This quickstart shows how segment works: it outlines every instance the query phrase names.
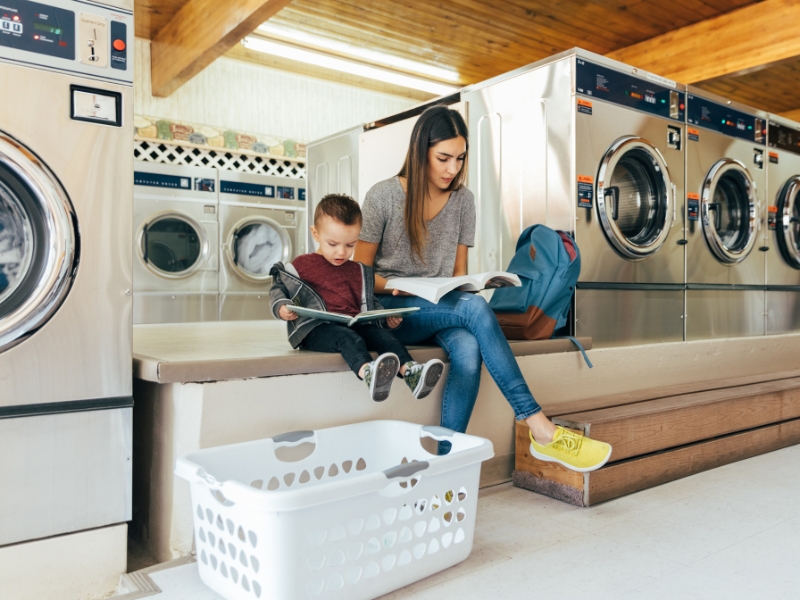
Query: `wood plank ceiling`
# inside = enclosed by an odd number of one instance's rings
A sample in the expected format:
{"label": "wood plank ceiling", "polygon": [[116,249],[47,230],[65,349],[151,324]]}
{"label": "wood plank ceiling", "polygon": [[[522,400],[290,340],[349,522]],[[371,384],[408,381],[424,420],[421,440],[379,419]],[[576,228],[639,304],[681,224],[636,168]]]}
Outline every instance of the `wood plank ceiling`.
{"label": "wood plank ceiling", "polygon": [[[458,84],[464,85],[481,81],[576,46],[601,54],[606,54],[759,2],[760,0],[602,0],[515,0],[504,2],[496,0],[295,0],[269,19],[269,25],[285,32],[284,39],[291,39],[291,32],[298,32],[454,71],[458,74]],[[697,84],[702,88],[765,110],[781,113],[800,108],[800,100],[795,100],[800,64],[799,58],[744,75],[725,77]],[[135,0],[136,36],[151,39],[174,17],[186,0]]]}

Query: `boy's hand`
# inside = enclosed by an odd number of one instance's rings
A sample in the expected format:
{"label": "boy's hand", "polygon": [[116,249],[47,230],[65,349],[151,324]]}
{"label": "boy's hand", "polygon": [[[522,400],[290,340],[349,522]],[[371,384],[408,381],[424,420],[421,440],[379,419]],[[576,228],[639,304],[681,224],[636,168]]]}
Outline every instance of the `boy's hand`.
{"label": "boy's hand", "polygon": [[400,317],[387,317],[386,321],[389,327],[393,329],[399,327],[402,322],[403,319]]}
{"label": "boy's hand", "polygon": [[279,310],[279,314],[280,318],[286,321],[291,321],[297,319],[299,315],[296,313],[288,309],[286,305],[282,305]]}

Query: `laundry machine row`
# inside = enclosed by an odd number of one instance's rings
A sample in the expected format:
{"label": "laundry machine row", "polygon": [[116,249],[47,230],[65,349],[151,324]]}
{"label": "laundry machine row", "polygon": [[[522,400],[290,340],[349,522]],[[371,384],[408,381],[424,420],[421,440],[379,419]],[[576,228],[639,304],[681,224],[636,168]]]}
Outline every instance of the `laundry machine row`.
{"label": "laundry machine row", "polygon": [[305,251],[305,237],[297,234],[305,228],[305,189],[302,181],[276,177],[221,171],[211,168],[136,162],[134,179],[134,323],[159,323],[272,319],[267,300],[272,281],[268,271],[275,262],[288,260]]}

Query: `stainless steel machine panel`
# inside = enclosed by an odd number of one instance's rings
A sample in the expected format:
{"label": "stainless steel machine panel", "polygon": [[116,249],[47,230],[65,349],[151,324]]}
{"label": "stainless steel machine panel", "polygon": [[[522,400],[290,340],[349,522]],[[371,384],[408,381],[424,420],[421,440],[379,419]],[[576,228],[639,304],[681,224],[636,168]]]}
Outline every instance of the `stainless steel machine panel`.
{"label": "stainless steel machine panel", "polygon": [[576,292],[576,309],[575,336],[590,336],[594,348],[629,346],[658,343],[679,342],[684,340],[684,290],[621,289],[613,290],[579,289]]}
{"label": "stainless steel machine panel", "polygon": [[0,419],[0,472],[4,493],[0,494],[0,546],[17,542],[73,532],[131,520],[132,408],[124,408]]}
{"label": "stainless steel machine panel", "polygon": [[767,311],[766,326],[766,334],[770,335],[800,332],[800,292],[796,291],[778,291],[768,290],[766,293]]}
{"label": "stainless steel machine panel", "polygon": [[176,292],[172,293],[158,292],[138,292],[134,295],[133,310],[134,324],[185,323],[215,321],[219,320],[219,294],[215,291],[210,293],[194,292]]}
{"label": "stainless steel machine panel", "polygon": [[696,290],[688,289],[686,293],[686,337],[687,341],[764,335],[765,292],[761,290]]}
{"label": "stainless steel machine panel", "polygon": [[687,249],[686,262],[687,284],[765,285],[765,260],[760,249],[761,245],[766,185],[765,150],[762,128],[766,126],[765,114],[705,93],[703,97],[690,93],[687,98],[688,103],[686,192],[689,199],[687,213]]}
{"label": "stainless steel machine panel", "polygon": [[778,117],[770,116],[768,132],[768,147],[767,176],[768,180],[767,207],[768,227],[763,230],[764,244],[770,249],[766,254],[766,283],[770,286],[797,286],[800,294],[800,124]]}
{"label": "stainless steel machine panel", "polygon": [[[0,61],[0,79],[4,93],[0,108],[0,131],[21,143],[59,183],[74,214],[80,245],[76,261],[66,275],[72,280],[62,303],[33,329],[18,332],[18,343],[0,353],[0,406],[34,404],[98,398],[127,397],[131,395],[131,216],[132,184],[130,142],[132,135],[132,88],[95,81],[89,83],[99,94],[106,92],[118,101],[122,117],[121,127],[72,119],[70,107],[75,77],[11,64]],[[8,330],[8,314],[0,307],[0,335]],[[6,55],[0,46],[0,58]]]}
{"label": "stainless steel machine panel", "polygon": [[221,321],[274,320],[268,293],[236,292],[220,293],[220,303],[219,312]]}

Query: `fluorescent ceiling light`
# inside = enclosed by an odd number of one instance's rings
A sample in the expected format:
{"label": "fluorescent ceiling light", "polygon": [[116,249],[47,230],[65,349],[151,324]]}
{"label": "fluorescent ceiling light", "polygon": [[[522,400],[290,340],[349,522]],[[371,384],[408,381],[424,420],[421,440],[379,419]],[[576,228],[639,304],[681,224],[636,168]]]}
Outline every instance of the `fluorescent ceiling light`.
{"label": "fluorescent ceiling light", "polygon": [[272,55],[325,68],[381,81],[409,88],[428,92],[437,95],[444,95],[454,92],[459,88],[388,70],[367,65],[346,59],[331,56],[323,53],[302,49],[291,45],[251,36],[244,39],[242,43],[246,48]]}
{"label": "fluorescent ceiling light", "polygon": [[310,35],[304,32],[292,30],[290,31],[264,22],[257,30],[271,37],[283,38],[287,41],[292,41],[315,48],[324,49],[370,62],[420,74],[458,84],[460,75],[454,70],[442,68],[375,51],[339,42],[318,36]]}

